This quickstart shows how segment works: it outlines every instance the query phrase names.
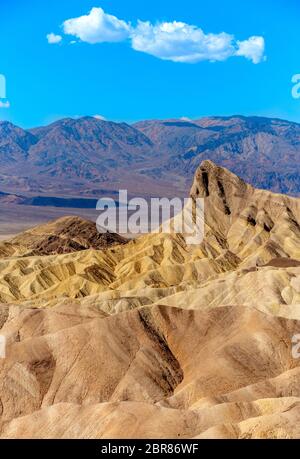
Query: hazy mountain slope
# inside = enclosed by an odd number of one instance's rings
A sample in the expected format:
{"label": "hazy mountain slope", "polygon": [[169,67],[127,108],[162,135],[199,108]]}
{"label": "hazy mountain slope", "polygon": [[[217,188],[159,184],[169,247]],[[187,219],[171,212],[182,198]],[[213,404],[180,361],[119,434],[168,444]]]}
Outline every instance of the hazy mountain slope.
{"label": "hazy mountain slope", "polygon": [[245,180],[258,187],[284,193],[299,194],[300,186],[300,174],[298,169],[300,150],[300,125],[286,121],[266,118],[237,116],[225,118],[219,117],[205,118],[193,121],[154,121],[137,123],[135,126],[147,135],[153,142],[156,148],[162,151],[166,156],[166,161],[161,170],[177,171],[182,170],[188,175],[195,170],[199,163],[205,159],[209,159],[224,167],[228,168]]}
{"label": "hazy mountain slope", "polygon": [[18,165],[24,161],[28,160],[29,149],[35,144],[37,140],[34,135],[22,129],[15,126],[11,123],[3,121],[0,122],[0,155],[1,169],[6,166],[11,166],[12,164],[15,168],[18,161]]}
{"label": "hazy mountain slope", "polygon": [[[125,123],[106,122],[90,117],[78,119],[64,119],[46,127],[25,131],[7,123],[0,123],[0,162],[1,166],[0,185],[5,190],[28,191],[44,193],[51,193],[55,196],[64,193],[75,196],[93,194],[93,190],[100,192],[103,188],[101,184],[109,179],[107,173],[112,170],[123,170],[133,163],[142,164],[148,156],[153,144],[144,134]],[[18,171],[15,167],[15,161],[18,161]]]}
{"label": "hazy mountain slope", "polygon": [[57,196],[89,197],[102,195],[103,190],[113,192],[120,189],[128,189],[130,194],[141,196],[187,196],[195,170],[204,159],[209,159],[224,167],[228,168],[245,180],[257,187],[296,195],[300,194],[300,171],[299,167],[300,141],[300,124],[269,118],[236,116],[227,118],[215,117],[191,121],[187,120],[163,120],[143,121],[131,126],[125,123],[115,123],[88,117],[76,119],[63,119],[48,126],[25,131],[6,122],[0,122],[0,191],[21,194],[25,192],[36,195]]}
{"label": "hazy mountain slope", "polygon": [[147,137],[132,127],[125,123],[116,123],[103,121],[90,117],[76,119],[78,120],[68,119],[59,121],[45,128],[34,129],[30,132],[38,139],[38,143],[31,149],[29,160],[41,168],[44,172],[48,171],[53,176],[61,174],[67,174],[70,168],[76,176],[81,177],[81,171],[76,169],[83,162],[82,167],[86,168],[91,167],[90,174],[90,178],[92,177],[93,169],[98,166],[102,166],[104,173],[106,168],[114,166],[120,168],[134,161],[139,162],[143,161],[151,144]]}

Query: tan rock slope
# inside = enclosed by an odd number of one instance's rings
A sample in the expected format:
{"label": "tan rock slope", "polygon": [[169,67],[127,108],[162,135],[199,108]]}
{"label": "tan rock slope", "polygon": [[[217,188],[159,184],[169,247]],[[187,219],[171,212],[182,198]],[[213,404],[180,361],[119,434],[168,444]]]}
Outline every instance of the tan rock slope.
{"label": "tan rock slope", "polygon": [[20,235],[15,237],[10,241],[3,244],[0,249],[2,257],[14,255],[30,256],[39,255],[45,255],[71,253],[88,249],[92,249],[99,250],[116,245],[124,244],[128,241],[117,234],[107,233],[100,234],[93,222],[85,220],[79,217],[63,217],[47,224],[41,225],[25,232]]}
{"label": "tan rock slope", "polygon": [[0,245],[0,334],[6,338],[6,358],[0,360],[0,438],[300,438],[300,361],[292,352],[292,338],[300,333],[300,200],[255,189],[225,169],[205,160],[196,173],[190,196],[205,198],[205,239],[199,246],[188,246],[183,235],[151,234],[127,243],[116,235],[100,241],[93,225],[79,220],[64,219],[30,231]]}

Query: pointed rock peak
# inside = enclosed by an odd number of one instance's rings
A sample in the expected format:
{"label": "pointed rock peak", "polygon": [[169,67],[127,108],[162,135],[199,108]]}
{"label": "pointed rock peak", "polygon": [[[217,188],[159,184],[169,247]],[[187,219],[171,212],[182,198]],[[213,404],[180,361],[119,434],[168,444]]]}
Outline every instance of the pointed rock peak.
{"label": "pointed rock peak", "polygon": [[191,197],[206,198],[215,195],[224,200],[224,198],[228,199],[231,195],[242,196],[244,193],[253,189],[250,185],[246,184],[244,181],[224,167],[220,167],[210,160],[204,160],[196,172],[191,192]]}

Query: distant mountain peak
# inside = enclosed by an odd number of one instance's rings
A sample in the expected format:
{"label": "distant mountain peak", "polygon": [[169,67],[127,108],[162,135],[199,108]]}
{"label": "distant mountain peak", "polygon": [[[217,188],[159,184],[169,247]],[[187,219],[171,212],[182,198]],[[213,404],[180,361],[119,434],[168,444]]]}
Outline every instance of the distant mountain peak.
{"label": "distant mountain peak", "polygon": [[9,122],[0,122],[0,191],[19,193],[29,192],[51,196],[60,195],[94,197],[103,189],[112,190],[127,188],[130,194],[146,196],[153,194],[161,196],[187,195],[195,171],[200,163],[207,158],[224,167],[229,169],[256,187],[269,189],[280,193],[300,194],[300,124],[273,118],[235,115],[206,117],[197,120],[175,119],[141,121],[132,125],[103,120],[90,116],[78,118],[65,118],[49,125],[28,130],[21,129]]}

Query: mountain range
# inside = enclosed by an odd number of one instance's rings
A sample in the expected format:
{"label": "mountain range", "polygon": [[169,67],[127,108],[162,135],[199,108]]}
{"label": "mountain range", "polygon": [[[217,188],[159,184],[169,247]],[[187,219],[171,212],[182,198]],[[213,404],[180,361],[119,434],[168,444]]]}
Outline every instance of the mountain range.
{"label": "mountain range", "polygon": [[300,195],[300,124],[277,119],[254,117],[232,116],[234,117],[213,117],[196,120],[183,119],[142,121],[132,125],[101,120],[91,117],[75,119],[64,119],[44,127],[24,130],[8,122],[0,122],[0,189],[3,193],[22,195],[29,197],[49,197],[98,198],[104,192],[114,194],[117,190],[125,188],[134,196],[163,196],[170,197],[187,195],[197,166],[203,159],[209,159],[224,167],[228,168],[248,182],[257,187],[294,195]]}

